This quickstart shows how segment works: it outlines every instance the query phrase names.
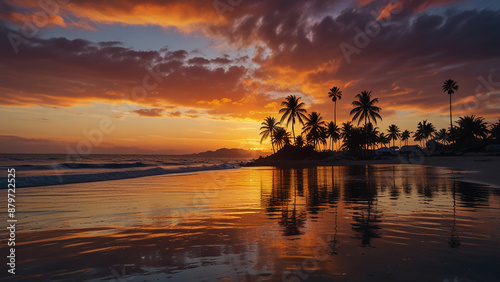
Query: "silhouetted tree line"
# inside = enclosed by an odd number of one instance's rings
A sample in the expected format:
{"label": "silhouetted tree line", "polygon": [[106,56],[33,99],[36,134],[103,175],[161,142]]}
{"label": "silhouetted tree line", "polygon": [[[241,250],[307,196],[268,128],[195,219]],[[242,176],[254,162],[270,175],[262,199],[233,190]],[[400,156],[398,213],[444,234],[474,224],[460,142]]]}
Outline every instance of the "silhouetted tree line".
{"label": "silhouetted tree line", "polygon": [[[334,121],[326,122],[319,112],[308,113],[300,97],[289,95],[282,103],[282,108],[278,111],[282,115],[280,120],[270,116],[265,118],[260,127],[261,143],[269,138],[274,152],[281,149],[286,145],[292,145],[300,147],[310,146],[317,150],[326,149],[329,140],[330,142],[329,150],[334,151],[337,141],[342,141],[342,145],[336,147],[340,150],[353,152],[384,147],[392,142],[392,147],[396,146],[396,140],[407,145],[410,138],[419,143],[421,147],[425,145],[432,140],[446,146],[450,146],[456,149],[479,145],[483,147],[489,144],[500,144],[500,119],[495,123],[488,125],[483,118],[472,115],[460,116],[453,126],[451,97],[460,88],[455,80],[450,79],[445,81],[442,87],[443,91],[450,96],[450,127],[437,130],[434,125],[426,120],[419,122],[415,132],[407,130],[401,131],[397,125],[391,124],[385,132],[376,127],[377,120],[382,120],[380,113],[382,109],[376,105],[380,101],[373,97],[371,91],[363,91],[355,96],[355,100],[351,103],[353,107],[350,113],[352,121],[343,122],[339,127],[336,120],[336,104],[342,97],[342,91],[337,87],[332,87],[327,93],[334,103]],[[294,126],[297,122],[302,125],[302,131],[296,135]],[[291,123],[291,134],[286,130]]]}

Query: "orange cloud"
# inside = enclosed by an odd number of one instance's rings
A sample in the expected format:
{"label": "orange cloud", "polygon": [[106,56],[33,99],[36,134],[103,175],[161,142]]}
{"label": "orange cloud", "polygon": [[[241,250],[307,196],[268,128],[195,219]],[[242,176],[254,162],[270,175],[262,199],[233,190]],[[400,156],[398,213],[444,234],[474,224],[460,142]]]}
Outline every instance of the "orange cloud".
{"label": "orange cloud", "polygon": [[133,112],[139,115],[139,116],[150,117],[162,117],[162,113],[164,112],[164,109],[158,108],[153,108],[149,109],[144,109],[134,110]]}

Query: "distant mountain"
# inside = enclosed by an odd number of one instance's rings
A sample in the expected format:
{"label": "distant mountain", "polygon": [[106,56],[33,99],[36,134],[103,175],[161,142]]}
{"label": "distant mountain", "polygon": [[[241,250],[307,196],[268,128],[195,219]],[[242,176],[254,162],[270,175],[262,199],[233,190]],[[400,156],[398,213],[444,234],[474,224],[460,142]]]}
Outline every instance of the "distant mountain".
{"label": "distant mountain", "polygon": [[264,156],[269,155],[266,153],[261,151],[251,150],[247,150],[234,148],[230,149],[226,148],[222,148],[214,151],[208,151],[200,153],[189,155],[204,158],[257,158],[260,156]]}

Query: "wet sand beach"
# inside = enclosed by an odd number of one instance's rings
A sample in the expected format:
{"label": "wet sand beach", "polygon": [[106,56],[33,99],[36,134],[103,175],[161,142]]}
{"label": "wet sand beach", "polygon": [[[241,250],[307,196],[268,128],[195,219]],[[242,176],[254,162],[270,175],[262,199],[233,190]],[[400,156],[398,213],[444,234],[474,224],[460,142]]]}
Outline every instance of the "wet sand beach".
{"label": "wet sand beach", "polygon": [[282,169],[264,167],[138,178],[130,179],[18,189],[16,197],[19,201],[18,221],[20,226],[17,236],[18,279],[56,280],[60,279],[145,281],[171,279],[178,281],[248,280],[291,281],[311,280],[364,281],[431,281],[458,280],[493,281],[500,275],[497,265],[500,261],[500,189],[450,178],[451,170],[419,165],[356,165]]}

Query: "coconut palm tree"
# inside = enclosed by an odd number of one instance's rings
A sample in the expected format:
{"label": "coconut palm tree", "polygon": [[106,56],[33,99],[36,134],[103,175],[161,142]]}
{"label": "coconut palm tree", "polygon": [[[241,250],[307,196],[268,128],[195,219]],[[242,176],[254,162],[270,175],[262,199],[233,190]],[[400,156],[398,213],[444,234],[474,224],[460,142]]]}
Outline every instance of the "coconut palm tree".
{"label": "coconut palm tree", "polygon": [[326,128],[326,123],[325,121],[325,126],[321,128],[321,132],[320,137],[318,140],[320,145],[326,146],[324,150],[327,150],[328,146],[328,141],[327,141],[329,137],[328,135],[327,126]]}
{"label": "coconut palm tree", "polygon": [[320,114],[316,112],[312,112],[305,118],[305,122],[303,128],[303,132],[306,136],[308,140],[312,141],[314,149],[318,143],[325,143],[322,141],[326,141],[324,138],[324,133],[326,125],[325,121],[324,121]]}
{"label": "coconut palm tree", "polygon": [[329,122],[327,128],[327,132],[328,136],[331,140],[331,149],[333,152],[334,148],[334,143],[338,140],[340,139],[340,128],[333,122]]}
{"label": "coconut palm tree", "polygon": [[385,147],[388,144],[390,144],[391,140],[389,136],[382,132],[382,133],[379,134],[377,140],[378,138],[378,143],[380,143],[381,147]]}
{"label": "coconut palm tree", "polygon": [[370,148],[368,147],[373,146],[378,143],[378,138],[379,134],[378,127],[374,127],[372,123],[370,122],[363,127],[363,130],[365,137],[364,136],[365,144],[366,148]]}
{"label": "coconut palm tree", "polygon": [[346,140],[348,140],[352,131],[353,131],[354,127],[351,122],[344,122],[342,125],[340,136],[343,140],[344,144],[346,143]]}
{"label": "coconut palm tree", "polygon": [[452,114],[452,96],[459,88],[459,86],[455,80],[449,79],[445,81],[442,87],[443,92],[447,93],[449,95],[450,99],[450,127],[453,131]]}
{"label": "coconut palm tree", "polygon": [[390,139],[393,141],[393,148],[395,145],[395,140],[396,140],[401,136],[399,127],[397,125],[393,124],[391,124],[388,129],[387,131],[388,131]]}
{"label": "coconut palm tree", "polygon": [[295,146],[302,147],[304,146],[304,139],[302,135],[300,135],[296,137],[295,142]]}
{"label": "coconut palm tree", "polygon": [[279,123],[276,119],[275,117],[266,117],[262,123],[261,122],[261,126],[260,131],[261,129],[260,135],[262,135],[260,143],[262,144],[263,141],[270,137],[273,151],[274,154],[275,152],[274,143],[274,135],[279,125]]}
{"label": "coconut palm tree", "polygon": [[274,143],[275,143],[278,150],[282,149],[284,146],[285,145],[290,144],[290,133],[286,131],[286,129],[282,127],[277,127],[277,128],[274,134]]}
{"label": "coconut palm tree", "polygon": [[422,121],[424,122],[419,122],[418,125],[417,130],[414,134],[415,141],[419,141],[420,142],[425,141],[425,144],[427,144],[428,138],[432,136],[435,131],[435,126],[431,123],[427,123],[427,120]]}
{"label": "coconut palm tree", "polygon": [[329,90],[329,98],[331,98],[334,103],[334,123],[336,126],[336,104],[337,100],[341,100],[342,96],[342,91],[336,86],[330,89]]}
{"label": "coconut palm tree", "polygon": [[301,98],[294,95],[290,95],[285,98],[281,105],[285,108],[280,109],[278,113],[283,114],[280,121],[282,124],[284,120],[287,119],[286,127],[291,123],[292,125],[292,132],[294,140],[295,141],[294,127],[296,119],[302,124],[304,124],[304,119],[306,118],[305,113],[306,115],[305,103],[301,102]]}
{"label": "coconut palm tree", "polygon": [[500,119],[498,119],[498,122],[493,124],[492,125],[490,131],[490,138],[495,141],[500,141]]}
{"label": "coconut palm tree", "polygon": [[410,137],[412,132],[410,132],[407,130],[406,130],[402,132],[401,136],[401,140],[406,143],[404,144],[407,145],[408,145],[408,140]]}
{"label": "coconut palm tree", "polygon": [[414,141],[418,141],[422,146],[422,140],[424,139],[423,135],[423,127],[422,122],[419,122],[416,130],[413,135]]}
{"label": "coconut palm tree", "polygon": [[427,123],[427,120],[424,120],[422,124],[423,130],[423,137],[427,144],[428,139],[433,135],[436,130],[434,125],[431,123]]}
{"label": "coconut palm tree", "polygon": [[[344,149],[352,152],[361,150],[364,146],[365,144],[365,134],[363,128],[357,127],[352,127],[347,126],[345,129],[348,131],[343,132],[343,142],[344,140],[342,147]],[[344,123],[343,125],[349,125],[345,123]]]}
{"label": "coconut palm tree", "polygon": [[468,116],[460,117],[457,122],[458,126],[459,124],[457,137],[462,142],[470,143],[474,141],[479,139],[483,139],[487,137],[489,131],[487,128],[487,124],[484,122],[484,118],[480,117],[476,117],[475,115]]}
{"label": "coconut palm tree", "polygon": [[358,125],[363,119],[365,124],[367,124],[367,120],[369,122],[373,121],[377,125],[377,119],[383,120],[382,119],[379,113],[381,108],[375,105],[375,103],[378,103],[378,98],[372,99],[371,91],[363,91],[355,96],[358,100],[352,102],[353,108],[350,113],[350,115],[354,115],[352,121],[358,120]]}
{"label": "coconut palm tree", "polygon": [[434,135],[434,139],[443,143],[444,144],[446,144],[448,137],[447,130],[444,128],[443,128],[438,131],[436,131]]}
{"label": "coconut palm tree", "polygon": [[334,124],[337,125],[336,118],[336,106],[337,100],[341,100],[342,96],[342,92],[339,87],[333,86],[329,91],[329,96],[332,100],[334,103]]}

